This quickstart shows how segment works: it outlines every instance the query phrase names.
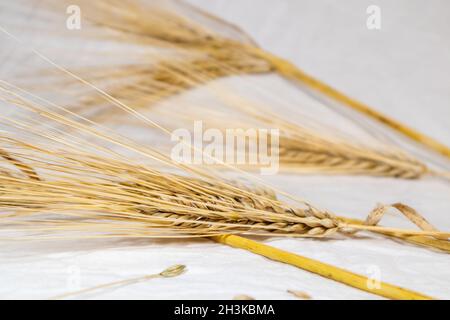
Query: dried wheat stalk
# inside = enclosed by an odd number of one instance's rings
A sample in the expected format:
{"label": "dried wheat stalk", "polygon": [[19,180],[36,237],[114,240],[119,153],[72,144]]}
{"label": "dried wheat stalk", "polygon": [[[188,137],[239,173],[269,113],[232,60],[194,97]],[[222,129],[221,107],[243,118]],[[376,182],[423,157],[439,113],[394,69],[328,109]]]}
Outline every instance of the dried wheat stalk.
{"label": "dried wheat stalk", "polygon": [[[309,207],[305,209],[292,208],[265,197],[257,191],[239,191],[231,186],[169,174],[135,166],[105,158],[83,156],[67,153],[60,155],[41,149],[49,163],[44,163],[38,156],[26,153],[25,145],[14,140],[16,151],[8,152],[18,159],[24,158],[34,169],[50,171],[47,175],[56,177],[40,181],[32,180],[27,177],[15,177],[13,173],[0,175],[0,211],[9,213],[4,215],[4,222],[16,224],[19,228],[23,224],[31,231],[44,231],[61,230],[67,232],[78,230],[89,232],[105,232],[117,236],[150,237],[155,236],[160,237],[208,236],[226,233],[302,236],[325,236],[337,232],[340,222],[329,213]],[[51,213],[64,218],[77,217],[75,221],[71,219],[43,218]],[[78,178],[83,171],[83,179]]]}
{"label": "dried wheat stalk", "polygon": [[[37,181],[26,175],[19,176],[11,170],[0,176],[0,209],[8,213],[3,215],[5,224],[14,222],[18,226],[24,223],[28,230],[62,230],[67,231],[74,230],[103,232],[107,231],[116,236],[150,237],[155,236],[204,236],[220,234],[224,232],[303,236],[328,235],[338,230],[338,220],[331,215],[309,206],[304,209],[291,208],[282,204],[261,192],[247,190],[219,181],[199,180],[167,173],[84,152],[67,152],[69,146],[77,150],[83,150],[79,143],[52,135],[52,131],[39,131],[26,124],[26,120],[19,120],[3,117],[4,125],[16,128],[28,128],[25,133],[39,138],[40,146],[22,142],[6,132],[0,137],[0,141],[9,161],[15,164],[25,163],[39,174],[41,180]],[[54,121],[95,135],[89,127],[68,119],[29,100],[4,87],[2,100],[29,112],[34,112]],[[66,217],[78,217],[75,221],[71,219],[52,219],[40,218],[50,213]],[[117,144],[122,143],[116,138],[106,137]],[[64,146],[63,150],[54,148]],[[52,143],[57,145],[49,149]]]}
{"label": "dried wheat stalk", "polygon": [[[275,59],[269,59],[251,40],[235,27],[199,11],[183,3],[158,1],[144,2],[136,0],[116,1],[79,1],[72,2],[83,7],[83,17],[94,25],[84,36],[112,40],[119,43],[136,44],[145,48],[157,48],[158,50],[139,55],[137,60],[128,60],[122,65],[90,67],[85,70],[77,69],[77,74],[105,91],[113,98],[135,109],[145,108],[163,99],[218,78],[232,75],[270,73],[280,68]],[[273,113],[265,116],[267,110],[257,110],[249,108],[245,103],[234,101],[230,106],[241,111],[259,121],[260,125],[265,127],[274,126],[281,129],[280,150],[280,161],[281,169],[286,171],[358,174],[414,179],[427,175],[437,175],[422,162],[391,146],[375,149],[347,140],[341,140],[315,132],[308,132],[302,126],[290,123]],[[90,119],[97,122],[109,121],[114,115],[124,117],[120,110],[110,107],[110,101],[105,105],[104,97],[92,94],[83,96],[82,104],[73,111],[90,110]],[[53,3],[52,12],[58,12],[67,2]],[[79,83],[72,78],[63,85]],[[196,18],[203,23],[193,22]]]}
{"label": "dried wheat stalk", "polygon": [[[63,232],[66,237],[70,231],[74,231],[76,236],[110,236],[133,237],[200,237],[231,233],[299,237],[308,236],[326,236],[349,229],[392,231],[392,229],[365,225],[350,225],[326,211],[318,209],[306,202],[300,202],[300,207],[285,204],[275,199],[273,192],[249,188],[220,178],[200,170],[172,163],[169,158],[149,148],[136,145],[120,136],[94,128],[89,124],[84,124],[81,117],[76,121],[64,116],[68,111],[60,106],[59,113],[25,96],[14,87],[3,82],[0,86],[0,100],[24,113],[22,117],[0,116],[0,122],[4,128],[0,136],[0,149],[4,151],[6,159],[18,167],[24,164],[39,176],[39,180],[25,172],[19,173],[7,167],[0,171],[0,209],[3,223],[11,229],[31,231]],[[99,144],[93,143],[94,139],[102,139],[183,170],[184,175],[165,172],[132,162],[129,158]],[[65,136],[54,126],[43,129],[34,127],[39,118],[50,123],[55,123],[77,131],[76,135]],[[424,234],[447,238],[449,234],[423,228],[426,231],[397,230],[399,234]],[[30,141],[22,142],[14,132],[20,128]],[[106,155],[97,154],[90,150],[91,145]]]}

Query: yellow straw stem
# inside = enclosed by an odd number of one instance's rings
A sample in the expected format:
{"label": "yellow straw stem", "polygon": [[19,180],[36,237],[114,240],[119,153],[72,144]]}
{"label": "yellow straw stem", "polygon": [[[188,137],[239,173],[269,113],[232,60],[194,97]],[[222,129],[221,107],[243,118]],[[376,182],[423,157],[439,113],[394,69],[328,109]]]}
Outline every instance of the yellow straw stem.
{"label": "yellow straw stem", "polygon": [[373,281],[368,278],[346,270],[308,258],[282,250],[254,241],[234,235],[224,235],[211,238],[220,243],[252,252],[261,255],[270,259],[292,265],[302,269],[361,290],[374,294],[391,299],[408,300],[431,300],[433,298],[420,293],[382,282],[375,286],[368,285]]}
{"label": "yellow straw stem", "polygon": [[337,101],[374,119],[417,142],[449,158],[450,158],[450,148],[434,139],[419,132],[414,129],[384,115],[365,104],[354,99],[344,94],[315,78],[307,74],[288,61],[261,50],[262,49],[255,48],[256,52],[262,57],[273,65],[279,73],[288,78],[301,83]]}

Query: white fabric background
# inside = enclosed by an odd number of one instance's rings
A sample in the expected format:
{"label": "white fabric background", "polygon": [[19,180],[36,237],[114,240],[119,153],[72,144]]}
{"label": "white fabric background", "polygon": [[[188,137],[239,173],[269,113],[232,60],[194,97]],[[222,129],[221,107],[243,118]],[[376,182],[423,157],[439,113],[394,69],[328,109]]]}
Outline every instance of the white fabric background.
{"label": "white fabric background", "polygon": [[[450,22],[447,15],[450,5],[448,1],[381,1],[281,0],[190,0],[195,4],[239,25],[256,39],[261,46],[291,60],[309,73],[360,100],[450,145],[450,62]],[[82,298],[143,299],[229,299],[239,294],[246,294],[259,299],[290,299],[287,289],[305,291],[315,299],[375,299],[379,297],[334,282],[290,266],[268,260],[262,257],[205,240],[181,241],[157,240],[83,240],[51,243],[2,243],[0,247],[0,298],[45,298],[76,289],[158,272],[173,264],[179,263],[187,265],[188,271],[180,277],[169,279],[158,279]],[[376,270],[380,271],[381,280],[422,292],[438,298],[450,299],[450,261],[448,255],[366,234],[355,240],[272,239],[266,242],[274,246],[339,266],[369,276]],[[418,181],[360,177],[280,176],[270,177],[270,182],[291,193],[338,213],[363,218],[378,203],[404,202],[414,207],[440,229],[450,231],[450,186],[449,182],[428,178]],[[371,4],[379,4],[382,14],[382,30],[372,32],[366,28],[366,7]],[[384,225],[411,226],[398,216],[392,215],[383,220]]]}

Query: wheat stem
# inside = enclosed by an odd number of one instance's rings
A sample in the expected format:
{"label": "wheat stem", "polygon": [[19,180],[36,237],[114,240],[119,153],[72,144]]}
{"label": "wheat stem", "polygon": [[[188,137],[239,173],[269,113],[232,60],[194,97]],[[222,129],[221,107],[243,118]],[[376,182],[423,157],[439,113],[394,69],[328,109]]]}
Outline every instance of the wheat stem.
{"label": "wheat stem", "polygon": [[212,237],[214,241],[234,247],[246,250],[266,257],[270,259],[292,265],[307,271],[317,274],[321,276],[344,284],[373,294],[391,299],[410,300],[429,300],[434,299],[429,296],[380,281],[379,286],[373,286],[369,285],[369,279],[361,275],[324,263],[302,256],[295,254],[244,238],[234,235],[222,235],[224,236]]}
{"label": "wheat stem", "polygon": [[414,129],[375,110],[367,105],[352,98],[342,93],[321,81],[307,74],[292,63],[261,49],[255,47],[254,50],[264,59],[271,62],[278,72],[287,78],[299,83],[307,86],[367,116],[383,124],[417,142],[441,154],[450,159],[450,148],[434,139]]}

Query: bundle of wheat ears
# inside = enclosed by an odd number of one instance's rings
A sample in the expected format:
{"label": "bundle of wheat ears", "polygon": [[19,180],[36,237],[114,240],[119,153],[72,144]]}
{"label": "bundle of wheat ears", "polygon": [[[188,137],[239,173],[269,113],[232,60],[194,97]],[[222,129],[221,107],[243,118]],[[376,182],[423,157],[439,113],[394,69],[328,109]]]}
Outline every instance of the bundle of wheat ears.
{"label": "bundle of wheat ears", "polygon": [[[37,239],[99,237],[165,238],[214,237],[226,235],[241,235],[303,237],[346,237],[357,231],[368,230],[427,246],[448,250],[449,233],[438,231],[410,207],[399,203],[392,205],[418,226],[421,230],[411,230],[381,227],[378,223],[388,206],[377,207],[364,223],[342,217],[262,183],[256,177],[250,184],[228,179],[222,172],[173,162],[169,156],[154,148],[139,143],[103,125],[107,113],[119,110],[148,125],[166,133],[171,132],[142,112],[156,102],[186,90],[224,76],[252,73],[267,73],[281,67],[279,63],[259,49],[238,30],[222,22],[175,1],[157,1],[148,3],[133,0],[121,1],[69,1],[81,6],[86,19],[92,24],[88,34],[95,39],[105,39],[158,49],[138,63],[69,70],[34,48],[32,53],[59,73],[57,79],[63,76],[78,87],[77,94],[83,97],[76,103],[70,98],[62,105],[4,80],[0,80],[0,100],[8,112],[0,115],[0,156],[3,160],[0,169],[0,203],[2,239]],[[426,165],[395,148],[378,149],[364,148],[359,144],[323,136],[271,114],[262,114],[247,105],[231,105],[254,121],[281,128],[281,163],[287,166],[298,166],[313,171],[383,175],[404,178],[417,178],[431,172]],[[190,16],[219,29],[215,31],[176,13],[175,4]],[[44,6],[53,13],[70,2],[60,1],[53,6]],[[227,166],[248,178],[253,176],[241,170]],[[21,41],[2,27],[3,32],[15,41]],[[277,193],[291,200],[282,201],[275,198]],[[41,79],[51,81],[53,75],[43,74]],[[58,93],[60,86],[53,83],[53,93]],[[389,298],[403,295],[385,293]],[[164,165],[164,170],[150,163]],[[347,283],[356,286],[352,277]]]}

